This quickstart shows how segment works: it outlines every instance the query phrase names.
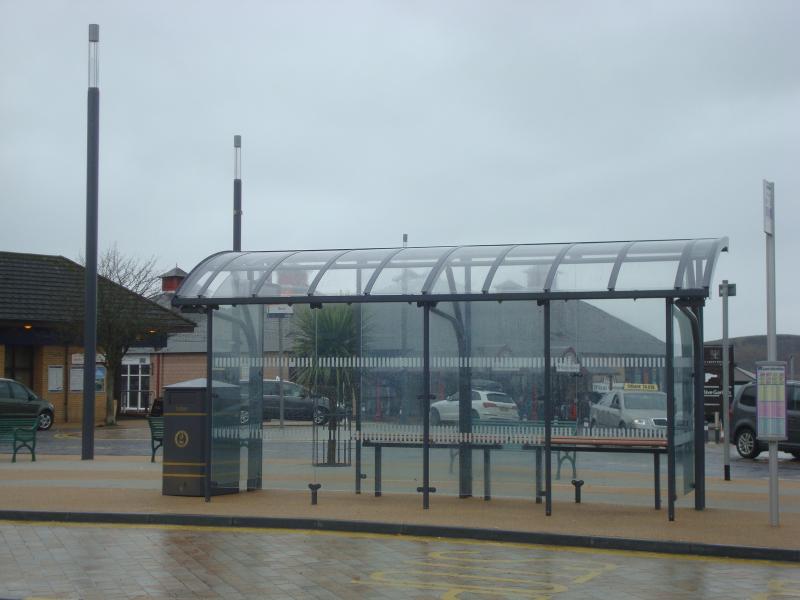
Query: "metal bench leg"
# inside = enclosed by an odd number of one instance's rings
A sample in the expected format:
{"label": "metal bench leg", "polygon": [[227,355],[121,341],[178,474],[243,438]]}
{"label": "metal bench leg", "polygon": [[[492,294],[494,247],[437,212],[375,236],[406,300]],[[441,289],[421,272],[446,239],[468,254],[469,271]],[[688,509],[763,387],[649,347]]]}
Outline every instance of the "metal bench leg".
{"label": "metal bench leg", "polygon": [[484,448],[484,500],[488,501],[491,499],[490,466],[490,451],[488,448]]}
{"label": "metal bench leg", "polygon": [[660,455],[658,452],[654,452],[653,456],[654,458],[654,479],[655,501],[655,509],[659,511],[661,507],[660,486]]}
{"label": "metal bench leg", "polygon": [[556,455],[557,459],[557,470],[555,479],[560,481],[561,466],[562,462],[561,451],[557,451]]}
{"label": "metal bench leg", "polygon": [[381,488],[381,458],[382,450],[381,446],[374,446],[374,459],[375,463],[374,467],[375,471],[375,479],[374,483],[375,489],[374,493],[375,497],[380,497],[382,493]]}

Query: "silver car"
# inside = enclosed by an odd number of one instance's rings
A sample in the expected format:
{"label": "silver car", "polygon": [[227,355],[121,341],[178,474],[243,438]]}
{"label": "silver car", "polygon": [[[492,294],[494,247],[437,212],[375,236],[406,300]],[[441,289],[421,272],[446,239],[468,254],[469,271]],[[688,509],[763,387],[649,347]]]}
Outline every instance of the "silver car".
{"label": "silver car", "polygon": [[666,393],[655,391],[616,389],[604,395],[602,399],[590,407],[590,423],[592,427],[609,427],[627,429],[644,429],[665,428],[667,424],[666,411]]}

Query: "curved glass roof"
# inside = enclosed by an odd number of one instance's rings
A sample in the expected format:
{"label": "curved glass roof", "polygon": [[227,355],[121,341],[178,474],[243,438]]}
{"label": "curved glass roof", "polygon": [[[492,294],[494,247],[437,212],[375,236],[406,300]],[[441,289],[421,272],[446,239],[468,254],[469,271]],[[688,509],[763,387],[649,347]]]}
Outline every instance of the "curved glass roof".
{"label": "curved glass roof", "polygon": [[197,265],[185,280],[176,294],[174,303],[178,305],[294,302],[352,302],[400,300],[406,301],[461,296],[477,299],[629,297],[652,297],[707,296],[716,262],[721,251],[727,249],[728,238],[702,238],[686,240],[626,241],[554,244],[538,244],[280,251],[224,252],[212,255]]}

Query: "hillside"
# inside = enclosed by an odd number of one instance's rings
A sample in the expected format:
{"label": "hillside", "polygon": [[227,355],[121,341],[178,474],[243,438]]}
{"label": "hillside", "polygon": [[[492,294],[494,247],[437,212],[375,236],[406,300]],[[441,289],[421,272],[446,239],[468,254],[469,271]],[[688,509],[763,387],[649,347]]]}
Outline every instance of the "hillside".
{"label": "hillside", "polygon": [[[730,339],[730,343],[734,345],[734,355],[737,366],[751,372],[755,372],[755,363],[762,360],[766,360],[766,335],[758,336],[744,336]],[[800,375],[800,335],[778,334],[777,341],[778,360],[782,360],[787,362],[789,376],[794,379]],[[722,343],[721,339],[704,342],[708,345],[718,345]],[[792,372],[792,362],[794,362],[794,372]]]}

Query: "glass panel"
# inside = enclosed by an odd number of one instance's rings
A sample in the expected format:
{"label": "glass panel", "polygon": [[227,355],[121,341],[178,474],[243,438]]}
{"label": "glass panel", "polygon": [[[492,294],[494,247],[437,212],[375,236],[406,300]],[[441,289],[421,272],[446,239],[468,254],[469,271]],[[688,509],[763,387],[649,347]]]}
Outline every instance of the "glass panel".
{"label": "glass panel", "polygon": [[[367,441],[362,450],[362,471],[369,478],[365,481],[375,484],[375,447],[369,444],[405,440],[416,447],[384,447],[381,451],[382,493],[415,493],[416,487],[422,485],[422,420],[429,403],[423,397],[422,363],[423,347],[423,309],[406,303],[378,303],[363,306],[361,319],[362,339],[362,368],[360,374],[360,418],[355,427]],[[431,392],[437,394],[433,374]]]}
{"label": "glass panel", "polygon": [[552,263],[566,245],[560,244],[544,244],[540,245],[522,245],[509,252],[495,274],[490,287],[490,293],[515,292],[538,292],[542,291]]}
{"label": "glass panel", "polygon": [[213,312],[212,365],[213,390],[211,417],[212,432],[211,463],[212,493],[227,493],[261,488],[262,466],[262,380],[264,311],[262,306],[225,306]]}
{"label": "glass panel", "polygon": [[445,268],[441,271],[431,290],[432,294],[471,293],[480,293],[487,275],[497,256],[507,250],[510,246],[467,246],[458,249],[448,257]]}
{"label": "glass panel", "polygon": [[342,256],[335,262],[321,278],[315,291],[315,296],[358,295],[362,294],[370,278],[386,256],[396,251],[396,249],[368,249],[366,250],[353,250]]}
{"label": "glass panel", "polygon": [[308,305],[291,307],[289,311],[270,313],[267,318],[265,343],[264,402],[267,441],[266,468],[267,488],[306,489],[309,482],[319,482],[328,490],[352,491],[354,478],[351,470],[355,442],[353,438],[353,421],[359,396],[360,307],[329,304],[320,309],[311,309]]}
{"label": "glass panel", "polygon": [[674,318],[673,324],[675,345],[673,350],[674,354],[675,425],[676,488],[676,490],[685,494],[691,492],[695,486],[694,457],[694,412],[693,365],[693,349],[691,324],[688,318],[676,307],[673,312]]}
{"label": "glass panel", "polygon": [[619,253],[626,246],[627,242],[616,242],[614,243],[601,243],[579,244],[575,246],[566,254],[559,267],[551,289],[555,291],[607,291],[610,276]]}
{"label": "glass panel", "polygon": [[[552,457],[553,489],[554,499],[568,501],[574,490],[560,486],[559,482],[570,481],[577,473],[580,479],[597,482],[598,487],[584,490],[586,501],[608,503],[653,506],[653,458],[651,454],[618,451],[635,439],[640,444],[663,443],[666,438],[664,311],[663,300],[619,300],[579,301],[551,302],[552,394],[556,424],[553,436],[588,438],[585,443],[607,449],[601,452],[559,452],[556,445]],[[654,322],[661,325],[657,336],[639,325]]]}
{"label": "glass panel", "polygon": [[181,286],[180,291],[181,297],[197,297],[203,286],[210,278],[216,270],[228,262],[236,254],[232,253],[221,253],[207,259],[196,267],[187,277]]}
{"label": "glass panel", "polygon": [[684,240],[656,241],[636,242],[628,252],[621,267],[617,281],[616,291],[644,290],[670,290],[674,288],[675,280],[683,251],[690,241]]}
{"label": "glass panel", "polygon": [[281,261],[261,287],[257,294],[261,297],[276,296],[306,296],[309,286],[320,269],[326,264],[328,260],[341,252],[341,250],[325,250],[323,251],[305,251],[293,253],[286,253]]}
{"label": "glass panel", "polygon": [[403,250],[393,257],[380,273],[371,291],[371,295],[420,294],[423,286],[432,269],[440,257],[452,249],[447,247],[435,247],[431,248],[410,248]]}

